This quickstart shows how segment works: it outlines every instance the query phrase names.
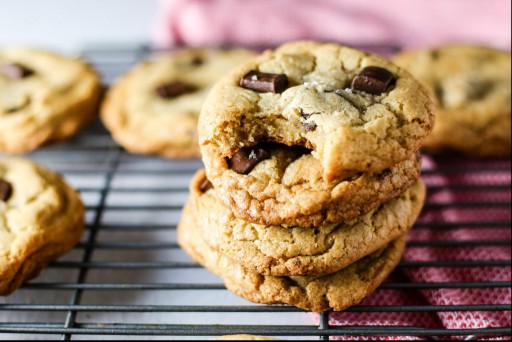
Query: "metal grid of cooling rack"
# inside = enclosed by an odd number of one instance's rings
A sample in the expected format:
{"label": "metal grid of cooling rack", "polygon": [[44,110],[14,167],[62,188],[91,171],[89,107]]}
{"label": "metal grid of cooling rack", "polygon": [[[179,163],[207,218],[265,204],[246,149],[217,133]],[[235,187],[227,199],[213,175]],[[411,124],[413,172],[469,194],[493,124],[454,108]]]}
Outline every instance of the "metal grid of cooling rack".
{"label": "metal grid of cooling rack", "polygon": [[[330,326],[330,313],[321,313],[317,325],[310,314],[290,306],[267,306],[250,304],[227,291],[220,280],[191,261],[176,243],[175,231],[187,193],[188,182],[202,163],[198,160],[174,161],[130,155],[116,145],[100,123],[96,122],[71,141],[43,148],[27,156],[59,172],[80,191],[87,206],[87,227],[80,244],[70,253],[51,265],[38,277],[8,297],[0,299],[0,339],[34,338],[70,339],[193,338],[243,333],[304,339],[328,339],[332,336],[380,336],[384,335],[429,337],[462,336],[467,340],[484,336],[510,336],[510,327],[435,329],[416,326]],[[505,182],[458,183],[438,184],[432,180],[435,175],[511,173],[510,161],[487,164],[475,161],[474,167],[459,167],[457,158],[441,157],[436,167],[426,168],[424,174],[430,193],[449,190],[486,193],[505,192],[505,199],[479,201],[427,202],[423,213],[451,207],[478,210],[482,208],[508,208],[508,219],[504,221],[482,219],[469,222],[453,222],[439,221],[415,224],[415,230],[497,229],[510,230],[510,178]],[[85,50],[84,55],[102,74],[106,84],[110,84],[117,76],[152,51],[146,48],[124,48],[98,47]],[[510,303],[497,304],[443,305],[357,305],[346,311],[356,313],[498,311],[510,316]],[[434,289],[510,288],[511,283],[499,281],[457,282],[411,282],[399,276],[385,283],[378,290],[399,290],[412,291]],[[425,267],[442,268],[463,267],[469,269],[484,267],[510,268],[511,260],[496,260],[490,259],[481,261],[433,260],[402,261],[394,274],[400,275],[406,269]],[[410,242],[408,248],[434,247],[439,248],[494,246],[511,246],[509,236],[504,239],[453,240],[419,240]],[[397,49],[389,46],[372,48],[385,53]]]}

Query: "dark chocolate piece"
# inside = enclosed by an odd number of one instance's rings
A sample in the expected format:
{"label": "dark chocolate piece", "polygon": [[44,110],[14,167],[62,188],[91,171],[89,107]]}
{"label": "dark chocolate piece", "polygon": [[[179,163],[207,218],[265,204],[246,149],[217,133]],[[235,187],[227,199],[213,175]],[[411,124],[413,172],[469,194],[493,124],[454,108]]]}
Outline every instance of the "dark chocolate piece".
{"label": "dark chocolate piece", "polygon": [[[302,124],[307,131],[313,131],[316,129],[317,125],[316,123],[312,122],[302,122]],[[301,116],[305,119],[309,119],[312,115],[316,114],[320,114],[318,113],[305,113],[302,108],[300,111]]]}
{"label": "dark chocolate piece", "polygon": [[467,84],[467,95],[468,99],[473,100],[480,100],[484,98],[490,93],[491,93],[493,87],[493,83],[489,81],[477,80],[470,80]]}
{"label": "dark chocolate piece", "polygon": [[165,83],[158,86],[155,91],[161,97],[167,99],[173,98],[197,90],[195,86],[185,83],[181,81],[175,81],[173,82]]}
{"label": "dark chocolate piece", "polygon": [[443,86],[439,83],[436,83],[434,87],[434,94],[438,102],[441,106],[444,106],[444,90]]}
{"label": "dark chocolate piece", "polygon": [[200,56],[196,56],[191,60],[190,64],[195,67],[202,65],[204,62],[204,61]]}
{"label": "dark chocolate piece", "polygon": [[384,68],[373,66],[368,66],[363,69],[353,80],[351,85],[352,89],[362,91],[370,94],[377,95],[381,94],[388,91],[396,82],[396,78],[391,72]]}
{"label": "dark chocolate piece", "polygon": [[213,185],[206,177],[201,183],[199,187],[199,190],[204,193],[205,192],[211,189],[213,189]]}
{"label": "dark chocolate piece", "polygon": [[228,159],[228,164],[230,169],[240,174],[247,174],[252,171],[255,166],[262,161],[270,158],[270,153],[264,148],[260,146],[254,146],[252,147],[246,147],[242,148],[235,153],[231,159]]}
{"label": "dark chocolate piece", "polygon": [[253,70],[246,74],[240,81],[240,85],[241,87],[259,92],[265,92],[280,93],[284,91],[288,86],[288,77],[284,74],[277,74],[263,73]]}
{"label": "dark chocolate piece", "polygon": [[7,202],[11,196],[12,194],[12,187],[11,183],[8,182],[3,179],[0,178],[0,201],[2,201]]}
{"label": "dark chocolate piece", "polygon": [[20,64],[16,63],[9,63],[1,65],[0,72],[9,78],[15,80],[20,79],[31,76],[34,72],[34,71]]}
{"label": "dark chocolate piece", "polygon": [[439,50],[432,50],[430,54],[430,55],[433,60],[437,60],[440,56],[440,54]]}

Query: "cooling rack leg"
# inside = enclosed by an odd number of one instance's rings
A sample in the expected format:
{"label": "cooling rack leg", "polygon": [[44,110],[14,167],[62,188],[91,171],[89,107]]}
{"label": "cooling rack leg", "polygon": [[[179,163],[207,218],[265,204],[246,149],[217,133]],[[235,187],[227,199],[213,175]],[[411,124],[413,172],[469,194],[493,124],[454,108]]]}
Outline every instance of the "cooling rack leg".
{"label": "cooling rack leg", "polygon": [[[329,312],[323,312],[320,314],[319,329],[320,330],[324,330],[329,328]],[[329,340],[329,336],[320,334],[320,336],[319,334],[320,340]]]}

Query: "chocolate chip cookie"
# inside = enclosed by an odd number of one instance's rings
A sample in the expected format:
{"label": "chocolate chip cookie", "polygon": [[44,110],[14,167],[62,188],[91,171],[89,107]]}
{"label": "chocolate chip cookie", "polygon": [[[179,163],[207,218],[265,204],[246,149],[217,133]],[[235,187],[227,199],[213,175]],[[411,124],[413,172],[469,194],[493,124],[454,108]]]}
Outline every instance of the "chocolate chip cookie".
{"label": "chocolate chip cookie", "polygon": [[41,167],[32,162],[20,159],[0,159],[0,295],[9,295],[24,282],[36,276],[49,263],[68,251],[78,242],[84,227],[84,207],[77,192],[67,185],[60,176]]}
{"label": "chocolate chip cookie", "polygon": [[268,143],[240,149],[231,159],[225,160],[219,153],[205,154],[202,159],[208,170],[208,177],[215,187],[219,199],[232,210],[236,216],[252,223],[267,224],[282,224],[306,226],[319,226],[351,220],[367,213],[381,204],[401,194],[420,177],[420,159],[417,153],[396,165],[379,172],[349,172],[328,183],[323,178],[323,169],[320,161],[307,149],[295,146],[289,147],[283,144]]}
{"label": "chocolate chip cookie", "polygon": [[314,311],[341,310],[358,303],[377,288],[397,265],[401,257],[405,244],[405,236],[400,237],[381,249],[337,272],[328,275],[314,276],[281,277],[265,276],[251,271],[214,250],[204,242],[197,226],[197,209],[194,201],[188,201],[184,208],[181,222],[178,227],[178,241],[181,247],[199,263],[223,279],[228,289],[238,295],[252,302],[267,304],[290,304],[306,310]]}
{"label": "chocolate chip cookie", "polygon": [[118,80],[110,90],[102,107],[101,118],[117,142],[131,152],[145,154],[157,154],[168,157],[200,157],[197,139],[197,118],[204,100],[212,84],[232,68],[251,57],[253,53],[243,49],[212,49],[185,49],[158,56],[140,64]]}
{"label": "chocolate chip cookie", "polygon": [[336,272],[369,254],[384,247],[393,240],[407,233],[421,211],[425,196],[425,188],[421,179],[397,198],[381,205],[367,214],[350,221],[319,227],[302,227],[282,225],[265,226],[249,223],[238,218],[216,198],[217,189],[208,189],[203,193],[202,186],[206,180],[204,171],[198,171],[191,183],[190,196],[196,207],[196,216],[197,228],[205,243],[215,250],[248,270],[265,275],[278,276],[293,276],[322,275]]}
{"label": "chocolate chip cookie", "polygon": [[511,149],[511,54],[507,52],[481,46],[459,45],[449,45],[434,49],[404,52],[395,57],[395,62],[407,69],[434,94],[437,116],[436,125],[432,133],[425,141],[425,147],[432,150],[453,150],[472,156],[489,157],[510,155]]}
{"label": "chocolate chip cookie", "polygon": [[419,148],[423,140],[432,129],[434,121],[433,104],[427,90],[406,71],[396,66],[385,58],[335,44],[302,41],[283,45],[274,51],[268,51],[238,67],[220,80],[211,91],[203,107],[199,122],[199,140],[209,180],[217,187],[222,183],[212,171],[220,166],[227,169],[230,162],[241,149],[271,142],[311,149],[314,158],[320,161],[324,180],[329,182],[349,172],[379,172],[410,158]]}
{"label": "chocolate chip cookie", "polygon": [[0,151],[11,153],[20,153],[30,151],[47,142],[65,139],[76,133],[81,127],[95,117],[101,89],[100,80],[96,72],[80,59],[67,57],[44,51],[24,48],[9,48],[0,51]]}

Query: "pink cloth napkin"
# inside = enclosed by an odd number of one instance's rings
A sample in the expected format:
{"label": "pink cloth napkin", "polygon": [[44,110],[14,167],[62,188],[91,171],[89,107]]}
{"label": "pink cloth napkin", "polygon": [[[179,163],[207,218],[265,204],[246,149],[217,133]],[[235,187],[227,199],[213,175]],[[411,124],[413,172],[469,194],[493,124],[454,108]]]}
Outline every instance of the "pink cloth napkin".
{"label": "pink cloth napkin", "polygon": [[[484,240],[510,241],[511,209],[505,206],[487,206],[465,207],[455,205],[464,202],[511,202],[511,187],[510,160],[482,161],[443,157],[423,157],[423,178],[430,189],[424,210],[418,220],[416,227],[411,230],[408,236],[408,242],[429,241],[455,242],[459,241]],[[352,313],[351,312],[330,313],[330,324],[346,326],[361,325],[380,325],[384,326],[403,325],[434,329],[454,329],[500,327],[511,327],[511,311],[465,311],[443,312],[429,312]],[[380,289],[363,301],[360,305],[436,305],[511,304],[511,287],[496,287],[494,288],[468,288],[405,290]],[[415,283],[436,282],[472,282],[511,281],[511,266],[487,266],[485,267],[405,267],[393,274],[390,280]],[[454,247],[408,246],[402,260],[407,261],[438,261],[453,260],[462,261],[497,260],[511,260],[511,246],[486,245],[475,246]],[[395,336],[391,337],[371,337],[378,340],[413,340],[428,339],[410,336]],[[491,190],[471,189],[471,185],[505,185],[505,187]],[[456,230],[435,226],[439,224],[457,224]],[[370,339],[370,337],[343,336],[336,339]],[[487,224],[492,227],[467,227],[478,222]],[[506,223],[505,227],[493,227],[491,223]],[[451,168],[457,168],[462,171],[456,172],[442,171]]]}
{"label": "pink cloth napkin", "polygon": [[220,44],[239,44],[247,46],[263,46],[276,45],[287,41],[303,39],[312,39],[341,42],[351,45],[384,44],[395,44],[406,47],[432,46],[448,42],[469,42],[490,45],[510,50],[511,1],[507,0],[332,0],[160,0],[159,18],[155,29],[154,40],[155,45],[163,48],[179,44],[198,46]]}

